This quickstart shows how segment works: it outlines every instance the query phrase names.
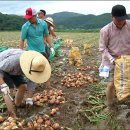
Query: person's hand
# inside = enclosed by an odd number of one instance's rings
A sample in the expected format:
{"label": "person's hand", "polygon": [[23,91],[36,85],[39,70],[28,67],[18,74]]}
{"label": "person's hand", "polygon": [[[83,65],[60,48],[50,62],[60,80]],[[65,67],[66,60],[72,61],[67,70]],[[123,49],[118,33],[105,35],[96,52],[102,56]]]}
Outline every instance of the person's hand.
{"label": "person's hand", "polygon": [[115,59],[120,59],[122,57],[120,56],[119,56]]}
{"label": "person's hand", "polygon": [[26,98],[25,103],[26,101],[26,105],[28,105],[32,106],[33,105],[33,101],[32,98]]}
{"label": "person's hand", "polygon": [[14,119],[18,119],[16,116],[15,112],[13,111],[9,111],[7,112],[9,117],[13,117]]}
{"label": "person's hand", "polygon": [[115,65],[115,62],[116,60],[121,58],[121,56],[119,56],[115,58],[111,58],[110,61],[111,64]]}
{"label": "person's hand", "polygon": [[55,54],[54,48],[51,47],[50,49],[52,53],[53,57]]}
{"label": "person's hand", "polygon": [[57,40],[57,37],[55,37],[53,38],[54,44]]}
{"label": "person's hand", "polygon": [[114,58],[111,58],[110,61],[111,64],[114,64],[115,60]]}
{"label": "person's hand", "polygon": [[1,85],[0,84],[1,88],[1,92],[5,95],[9,94],[10,92],[10,90],[7,84],[5,83]]}

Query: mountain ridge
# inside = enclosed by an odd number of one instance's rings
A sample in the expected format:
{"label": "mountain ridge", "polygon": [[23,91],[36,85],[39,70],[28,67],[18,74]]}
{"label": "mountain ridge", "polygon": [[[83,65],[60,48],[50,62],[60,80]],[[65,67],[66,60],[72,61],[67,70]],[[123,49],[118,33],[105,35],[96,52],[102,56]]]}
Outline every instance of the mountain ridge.
{"label": "mountain ridge", "polygon": [[[65,11],[64,12],[60,12],[52,14],[48,14],[47,17],[52,17],[56,26],[55,30],[83,30],[98,29],[102,28],[104,26],[110,22],[111,22],[111,15],[110,13],[106,13],[98,15],[90,14],[86,15],[78,13],[73,12],[69,12]],[[23,16],[13,15],[15,14],[8,15],[10,14],[4,14],[0,13],[0,29],[1,31],[8,30],[12,31],[15,30],[21,30],[22,25],[27,21],[21,17]],[[130,18],[130,13],[129,16]]]}

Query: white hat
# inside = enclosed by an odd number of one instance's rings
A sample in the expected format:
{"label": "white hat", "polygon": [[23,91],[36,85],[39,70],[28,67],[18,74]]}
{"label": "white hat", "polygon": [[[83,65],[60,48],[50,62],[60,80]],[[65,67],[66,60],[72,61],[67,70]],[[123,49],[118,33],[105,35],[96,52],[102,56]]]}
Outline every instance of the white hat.
{"label": "white hat", "polygon": [[53,26],[55,26],[53,22],[53,19],[50,17],[46,18],[45,21],[49,23]]}
{"label": "white hat", "polygon": [[41,53],[34,51],[25,51],[20,57],[20,65],[23,72],[27,78],[36,83],[43,83],[45,82],[50,78],[51,74],[51,67],[48,61]]}

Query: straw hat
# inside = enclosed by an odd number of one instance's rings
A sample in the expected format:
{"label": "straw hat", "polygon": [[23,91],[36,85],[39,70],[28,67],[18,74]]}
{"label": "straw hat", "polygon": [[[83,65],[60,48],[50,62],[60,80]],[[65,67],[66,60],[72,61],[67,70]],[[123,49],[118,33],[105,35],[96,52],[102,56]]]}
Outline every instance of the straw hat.
{"label": "straw hat", "polygon": [[51,74],[51,67],[48,61],[41,53],[34,51],[25,51],[20,57],[20,65],[23,72],[27,78],[36,83],[43,83],[45,82],[50,78]]}
{"label": "straw hat", "polygon": [[50,17],[46,18],[45,21],[49,23],[53,26],[55,26],[53,22],[53,19]]}

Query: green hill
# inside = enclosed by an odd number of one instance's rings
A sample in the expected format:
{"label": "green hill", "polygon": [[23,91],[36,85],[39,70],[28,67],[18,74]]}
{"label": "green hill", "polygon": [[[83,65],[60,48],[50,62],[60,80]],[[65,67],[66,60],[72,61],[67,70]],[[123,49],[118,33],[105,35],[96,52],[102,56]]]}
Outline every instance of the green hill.
{"label": "green hill", "polygon": [[67,19],[72,17],[85,16],[85,15],[77,13],[71,12],[64,11],[66,12],[55,13],[52,15],[47,15],[47,17],[52,17],[53,19],[57,21],[58,20],[62,20]]}
{"label": "green hill", "polygon": [[90,14],[91,15],[83,15],[75,16],[64,19],[57,19],[54,17],[53,16],[57,29],[96,29],[101,28],[111,21],[111,14],[107,13],[106,14],[98,15],[98,16]]}
{"label": "green hill", "polygon": [[12,15],[4,14],[0,13],[0,30],[3,30],[1,31],[6,30],[11,30],[9,31],[16,30],[20,30],[22,25],[26,20],[21,17],[16,15]]}
{"label": "green hill", "polygon": [[[58,12],[60,13],[55,13],[51,15],[47,15],[47,17],[52,17],[54,20],[55,25],[57,30],[84,30],[95,29],[99,29],[101,28],[110,22],[111,22],[111,15],[110,13],[106,13],[101,15],[91,15],[93,14],[86,15],[70,12]],[[27,21],[20,16],[14,15],[12,15],[4,14],[0,13],[0,30],[16,30],[20,30],[22,25]],[[130,15],[129,16],[130,18]]]}

